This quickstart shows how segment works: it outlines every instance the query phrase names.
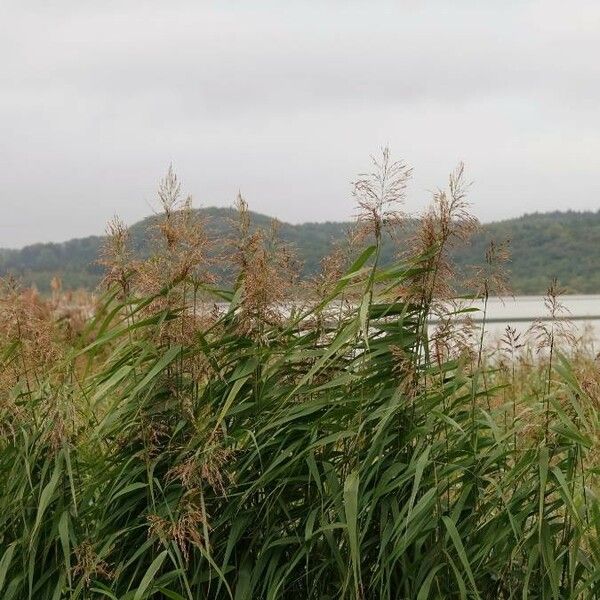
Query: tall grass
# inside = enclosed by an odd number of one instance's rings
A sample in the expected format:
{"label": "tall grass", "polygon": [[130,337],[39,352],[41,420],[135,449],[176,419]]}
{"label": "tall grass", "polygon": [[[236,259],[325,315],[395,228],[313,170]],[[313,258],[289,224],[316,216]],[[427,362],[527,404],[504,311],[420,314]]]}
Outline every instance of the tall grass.
{"label": "tall grass", "polygon": [[380,243],[402,197],[407,170],[384,154],[373,175],[361,176],[356,189],[369,240],[349,265],[332,259],[313,288],[289,302],[293,281],[289,255],[269,233],[248,233],[244,201],[240,201],[241,222],[231,255],[240,273],[232,290],[218,289],[207,269],[205,229],[179,201],[179,184],[171,173],[160,188],[165,215],[156,256],[140,265],[127,254],[126,229],[114,222],[106,292],[91,318],[74,330],[44,314],[46,303],[10,288],[2,294],[0,438],[0,594],[3,599],[111,598],[115,599],[280,598],[594,598],[600,591],[599,509],[594,491],[597,415],[588,384],[555,346],[549,373],[532,366],[527,377],[516,377],[514,348],[498,366],[460,344],[461,334],[450,327],[431,335],[427,324],[432,312],[442,311],[449,322],[469,315],[447,306],[447,247],[474,225],[465,211],[461,169],[452,177],[449,190],[438,194],[412,254],[383,269],[377,262]]}

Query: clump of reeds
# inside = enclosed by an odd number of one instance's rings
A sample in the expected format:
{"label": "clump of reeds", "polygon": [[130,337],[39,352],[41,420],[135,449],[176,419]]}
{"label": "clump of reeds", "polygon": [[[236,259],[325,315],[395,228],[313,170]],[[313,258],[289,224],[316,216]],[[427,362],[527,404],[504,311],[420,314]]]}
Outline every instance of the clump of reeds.
{"label": "clump of reeds", "polygon": [[237,274],[237,289],[239,296],[239,320],[240,332],[260,337],[264,330],[264,326],[272,326],[280,322],[290,310],[290,306],[285,306],[286,302],[293,298],[299,270],[293,250],[280,241],[277,234],[277,223],[273,220],[269,232],[258,229],[251,230],[247,203],[239,193],[236,201],[237,219],[234,223],[235,236],[232,242],[232,251],[230,259]]}
{"label": "clump of reeds", "polygon": [[[450,246],[466,238],[477,223],[468,215],[462,165],[451,175],[448,190],[435,193],[433,206],[423,217],[410,253],[399,247],[397,262],[384,268],[377,259],[386,228],[398,226],[409,169],[385,151],[368,176],[360,176],[354,190],[366,236],[354,256],[335,255],[309,293],[298,303],[293,254],[278,241],[276,233],[253,230],[244,200],[238,199],[239,224],[228,261],[238,267],[233,290],[215,287],[209,225],[198,220],[171,169],[159,187],[162,215],[157,222],[155,254],[132,260],[125,227],[115,220],[107,256],[107,290],[78,336],[63,336],[52,309],[10,285],[2,294],[0,437],[0,596],[7,599],[112,598],[234,599],[315,598],[595,598],[598,594],[600,514],[589,469],[597,452],[597,409],[591,368],[573,367],[557,346],[542,366],[523,369],[525,350],[516,331],[506,331],[502,364],[492,362],[469,326],[458,329],[468,312],[452,303]],[[485,297],[499,280],[481,272],[479,294]],[[432,337],[431,315],[444,319]],[[500,256],[500,249],[490,251],[489,268]],[[545,339],[556,340],[558,324]]]}

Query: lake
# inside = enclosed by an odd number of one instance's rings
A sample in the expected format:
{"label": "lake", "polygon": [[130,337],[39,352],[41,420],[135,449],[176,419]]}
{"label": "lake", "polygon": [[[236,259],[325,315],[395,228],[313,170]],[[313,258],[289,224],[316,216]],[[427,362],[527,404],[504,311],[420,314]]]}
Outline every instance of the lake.
{"label": "lake", "polygon": [[[490,298],[488,302],[486,330],[492,337],[503,333],[508,324],[519,332],[525,332],[535,320],[540,319],[544,320],[550,318],[542,296],[518,296],[503,298]],[[600,295],[566,295],[558,298],[567,311],[560,314],[571,321],[574,330],[579,334],[591,329],[591,335],[598,349],[600,345]],[[471,306],[482,309],[484,304],[481,300],[470,303]],[[479,322],[482,318],[482,313],[472,313],[473,321]]]}

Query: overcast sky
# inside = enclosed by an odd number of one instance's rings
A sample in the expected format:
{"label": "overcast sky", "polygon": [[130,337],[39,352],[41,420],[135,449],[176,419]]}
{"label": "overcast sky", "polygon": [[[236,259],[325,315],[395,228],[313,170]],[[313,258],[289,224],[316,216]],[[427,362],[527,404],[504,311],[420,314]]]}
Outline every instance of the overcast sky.
{"label": "overcast sky", "polygon": [[152,212],[155,185],[171,161],[196,206],[230,206],[240,188],[254,210],[293,222],[347,219],[353,211],[349,185],[355,174],[369,166],[369,155],[385,144],[415,168],[407,207],[417,212],[426,204],[429,190],[441,185],[458,161],[463,160],[473,184],[471,198],[475,214],[484,221],[508,218],[536,210],[600,209],[600,1],[438,1],[220,1],[0,0],[0,247],[16,247],[36,241],[58,241],[104,231],[104,223],[116,212],[130,224]]}

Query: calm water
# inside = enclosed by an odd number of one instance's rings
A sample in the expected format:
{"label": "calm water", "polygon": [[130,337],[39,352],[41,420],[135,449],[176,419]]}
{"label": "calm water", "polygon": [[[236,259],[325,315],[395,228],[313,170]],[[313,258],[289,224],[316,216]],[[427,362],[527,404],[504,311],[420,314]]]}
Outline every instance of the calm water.
{"label": "calm water", "polygon": [[[521,296],[513,298],[490,298],[488,302],[486,330],[492,335],[501,335],[508,324],[519,332],[525,332],[536,319],[543,319],[548,317],[548,311],[544,304],[544,298],[540,296]],[[589,330],[596,346],[600,349],[600,295],[566,295],[559,299],[568,311],[560,314],[570,319],[575,330],[580,334]],[[472,317],[476,322],[481,319],[481,314],[473,312]],[[473,302],[472,307],[483,308],[483,302]]]}

